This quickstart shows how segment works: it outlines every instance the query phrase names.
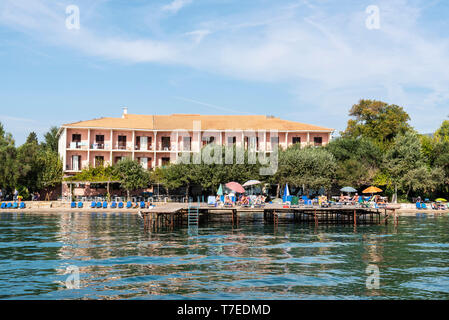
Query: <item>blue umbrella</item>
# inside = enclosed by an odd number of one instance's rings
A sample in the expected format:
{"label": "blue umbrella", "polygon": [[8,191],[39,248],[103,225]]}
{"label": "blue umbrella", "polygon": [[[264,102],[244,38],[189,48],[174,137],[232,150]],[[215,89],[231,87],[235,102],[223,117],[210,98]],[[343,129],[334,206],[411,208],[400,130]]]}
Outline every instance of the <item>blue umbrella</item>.
{"label": "blue umbrella", "polygon": [[286,184],[285,187],[283,195],[283,202],[286,202],[287,201],[287,197],[290,196],[289,187],[288,189],[288,184]]}

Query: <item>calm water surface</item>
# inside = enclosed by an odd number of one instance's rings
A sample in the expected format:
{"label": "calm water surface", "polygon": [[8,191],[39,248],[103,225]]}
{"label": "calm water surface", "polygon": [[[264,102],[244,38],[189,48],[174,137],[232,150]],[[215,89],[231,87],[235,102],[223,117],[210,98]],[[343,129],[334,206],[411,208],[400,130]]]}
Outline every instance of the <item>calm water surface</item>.
{"label": "calm water surface", "polygon": [[[264,225],[261,220],[245,223],[233,228],[227,223],[210,223],[199,228],[196,232],[186,227],[149,233],[144,232],[140,219],[132,214],[68,213],[53,215],[0,213],[0,299],[392,299],[449,299],[449,217],[402,217],[399,226],[360,226],[355,229],[351,226],[312,226],[296,224]],[[366,266],[376,264],[380,271],[380,289],[371,291],[366,288]],[[66,284],[68,266],[77,266],[80,271],[80,289],[67,289]]]}

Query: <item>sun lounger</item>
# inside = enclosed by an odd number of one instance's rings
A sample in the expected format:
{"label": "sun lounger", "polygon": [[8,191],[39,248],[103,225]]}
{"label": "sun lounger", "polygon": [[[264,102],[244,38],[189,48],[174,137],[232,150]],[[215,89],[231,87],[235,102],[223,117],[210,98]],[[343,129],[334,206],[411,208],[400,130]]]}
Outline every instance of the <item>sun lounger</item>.
{"label": "sun lounger", "polygon": [[140,207],[141,209],[145,209],[146,207],[146,205],[144,201],[141,201],[140,203]]}
{"label": "sun lounger", "polygon": [[91,208],[95,208],[96,206],[96,202],[94,201],[92,201],[90,206]]}
{"label": "sun lounger", "polygon": [[18,203],[16,202],[14,202],[12,206],[14,208],[12,209],[17,209],[18,207]]}
{"label": "sun lounger", "polygon": [[76,208],[76,202],[71,202],[71,208]]}
{"label": "sun lounger", "polygon": [[421,203],[421,208],[423,209],[427,209],[427,207],[425,203]]}
{"label": "sun lounger", "polygon": [[27,205],[23,202],[21,202],[19,206],[20,209],[24,209],[26,206]]}
{"label": "sun lounger", "polygon": [[81,202],[78,202],[78,208],[83,208],[83,202],[79,201]]}
{"label": "sun lounger", "polygon": [[114,201],[113,201],[110,206],[110,208],[116,209],[115,208],[117,207],[117,203]]}
{"label": "sun lounger", "polygon": [[420,209],[418,210],[422,209],[421,203],[420,202],[416,202],[416,209]]}
{"label": "sun lounger", "polygon": [[7,206],[5,206],[9,209],[12,208],[12,203],[7,203]]}
{"label": "sun lounger", "polygon": [[126,205],[126,208],[129,208],[127,209],[132,208],[132,202],[130,201],[128,201]]}
{"label": "sun lounger", "polygon": [[102,208],[102,204],[99,200],[96,204],[96,208]]}
{"label": "sun lounger", "polygon": [[216,200],[217,199],[213,196],[208,196],[207,205],[210,207],[215,207],[217,203]]}
{"label": "sun lounger", "polygon": [[120,209],[124,207],[124,204],[121,200],[118,204],[118,208],[120,208]]}
{"label": "sun lounger", "polygon": [[0,205],[1,209],[5,209],[6,207],[6,203],[1,203],[1,207]]}
{"label": "sun lounger", "polygon": [[108,206],[108,204],[105,200],[103,203],[103,207],[105,210]]}

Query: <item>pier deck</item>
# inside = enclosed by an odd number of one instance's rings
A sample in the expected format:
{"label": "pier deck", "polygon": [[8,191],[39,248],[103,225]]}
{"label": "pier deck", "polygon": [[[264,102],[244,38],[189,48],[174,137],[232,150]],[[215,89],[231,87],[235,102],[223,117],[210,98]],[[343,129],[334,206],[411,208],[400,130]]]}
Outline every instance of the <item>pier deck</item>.
{"label": "pier deck", "polygon": [[189,221],[189,215],[196,214],[200,218],[197,220],[207,220],[215,214],[227,215],[228,214],[233,225],[239,223],[239,215],[244,214],[250,214],[263,213],[263,218],[265,223],[270,223],[277,224],[280,218],[285,218],[292,222],[320,224],[352,224],[355,226],[358,224],[375,224],[388,223],[389,218],[393,217],[395,224],[399,218],[396,212],[397,207],[392,206],[388,206],[384,208],[367,208],[352,206],[335,206],[327,208],[315,206],[286,206],[282,204],[266,204],[261,207],[242,207],[210,206],[204,203],[169,203],[163,206],[150,209],[141,210],[140,213],[144,221],[144,226],[148,229],[156,226],[167,226],[182,225]]}

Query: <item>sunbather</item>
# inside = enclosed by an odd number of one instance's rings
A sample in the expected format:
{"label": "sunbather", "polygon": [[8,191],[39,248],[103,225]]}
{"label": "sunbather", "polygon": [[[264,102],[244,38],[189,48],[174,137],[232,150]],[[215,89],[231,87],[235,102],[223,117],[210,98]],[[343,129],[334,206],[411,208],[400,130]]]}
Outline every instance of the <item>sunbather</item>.
{"label": "sunbather", "polygon": [[224,205],[228,205],[232,206],[233,204],[230,197],[227,195],[225,195],[224,200]]}

